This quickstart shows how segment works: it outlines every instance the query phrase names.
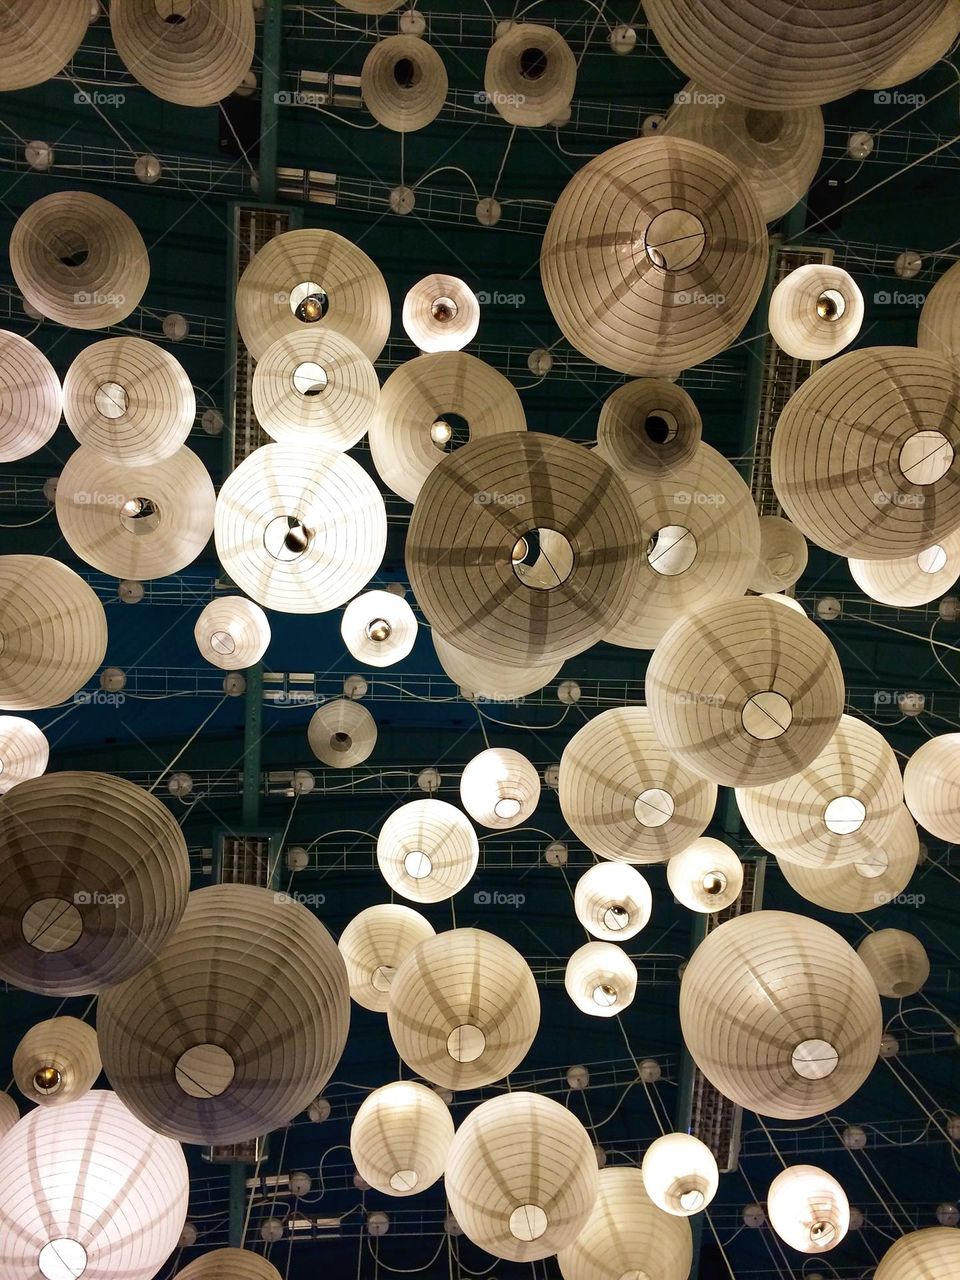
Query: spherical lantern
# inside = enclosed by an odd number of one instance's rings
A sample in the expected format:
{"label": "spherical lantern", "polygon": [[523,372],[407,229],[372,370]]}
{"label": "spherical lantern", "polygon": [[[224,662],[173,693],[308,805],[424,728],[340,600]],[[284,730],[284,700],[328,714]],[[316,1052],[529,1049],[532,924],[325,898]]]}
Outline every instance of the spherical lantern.
{"label": "spherical lantern", "polygon": [[314,713],[309,723],[307,733],[310,749],[322,763],[335,768],[351,768],[365,761],[373,751],[377,740],[377,728],[375,720],[368,710],[350,698],[339,698],[324,704]]}
{"label": "spherical lantern", "polygon": [[141,301],[150,275],[149,257],[143,240],[133,221],[118,207],[94,194],[78,191],[53,192],[30,205],[18,219],[9,237],[10,267],[22,295],[42,315],[68,327],[87,330],[118,324],[129,316]]}
{"label": "spherical lantern", "polygon": [[617,387],[603,402],[597,426],[597,452],[607,459],[618,473],[634,472],[643,477],[669,478],[674,468],[688,465],[693,459],[701,439],[702,423],[700,414],[690,395],[677,384],[664,379],[645,378],[627,382]]}
{"label": "spherical lantern", "polygon": [[743,866],[735,852],[722,842],[710,837],[700,837],[671,858],[667,864],[667,878],[670,889],[679,902],[690,910],[703,913],[712,913],[725,909],[739,897],[743,881]]}
{"label": "spherical lantern", "polygon": [[842,1104],[861,1086],[877,1059],[883,1025],[879,997],[869,972],[851,947],[835,931],[810,918],[779,911],[755,911],[724,922],[706,936],[689,961],[680,986],[680,1020],[685,1043],[700,1070],[726,1098],[759,1114],[784,1119],[804,1119]]}
{"label": "spherical lantern", "polygon": [[636,966],[621,948],[610,942],[588,942],[571,955],[565,968],[564,983],[567,994],[580,1011],[591,1016],[602,1017],[616,1017],[633,1002],[638,978]]}
{"label": "spherical lantern", "polygon": [[537,771],[523,755],[510,749],[492,748],[479,753],[467,764],[461,775],[460,788],[461,803],[475,821],[488,828],[503,830],[522,825],[535,811],[540,799],[540,780]]}
{"label": "spherical lantern", "polygon": [[882,603],[900,607],[913,607],[931,602],[949,591],[960,576],[960,530],[942,537],[938,542],[917,553],[891,560],[868,560],[851,558],[848,563],[851,575],[856,583],[869,597]]}
{"label": "spherical lantern", "polygon": [[0,462],[13,462],[29,456],[44,446],[53,436],[60,422],[63,399],[59,377],[43,353],[25,338],[12,332],[0,331]]}
{"label": "spherical lantern", "polygon": [[18,1089],[29,1101],[44,1106],[56,1106],[73,1102],[91,1089],[102,1069],[96,1031],[85,1022],[73,1017],[53,1017],[30,1028],[20,1041],[13,1055],[13,1073]]}
{"label": "spherical lantern", "polygon": [[89,0],[28,0],[9,9],[5,15],[3,43],[0,49],[0,91],[7,92],[38,85],[57,76],[74,56],[87,30],[89,19]]}
{"label": "spherical lantern", "polygon": [[400,807],[384,822],[377,839],[377,861],[384,878],[393,890],[410,900],[422,903],[441,901],[450,898],[467,884],[474,874],[479,856],[479,845],[475,831],[465,815],[452,805],[434,798],[410,802]]}
{"label": "spherical lantern", "polygon": [[480,318],[480,305],[476,296],[463,280],[449,275],[435,274],[422,278],[407,293],[404,299],[402,315],[403,327],[408,337],[422,352],[429,353],[460,350],[476,336]]}
{"label": "spherical lantern", "polygon": [[863,297],[853,278],[843,269],[827,264],[805,264],[791,271],[777,284],[770,299],[768,321],[772,338],[789,355],[803,361],[821,361],[836,355],[852,342],[859,332],[863,321],[864,307]]}
{"label": "spherical lantern", "polygon": [[19,1112],[16,1102],[8,1093],[0,1093],[0,1140],[13,1128],[19,1118]]}
{"label": "spherical lantern", "polygon": [[445,1184],[452,1213],[469,1240],[495,1257],[518,1262],[533,1262],[573,1243],[587,1222],[597,1199],[599,1174],[591,1140],[583,1124],[562,1105],[537,1093],[514,1092],[486,1101],[472,1110],[457,1132],[448,1155]]}
{"label": "spherical lantern", "polygon": [[248,1249],[230,1247],[207,1251],[176,1273],[175,1280],[281,1280],[281,1274],[267,1258]]}
{"label": "spherical lantern", "polygon": [[639,933],[649,921],[652,909],[652,895],[648,884],[641,874],[632,867],[621,863],[607,862],[592,866],[577,882],[574,897],[574,905],[577,919],[593,936],[609,942],[623,942]]}
{"label": "spherical lantern", "polygon": [[939,14],[920,36],[898,50],[896,56],[860,88],[873,90],[889,88],[909,82],[934,66],[936,62],[946,55],[960,33],[960,7],[955,0],[945,0]]}
{"label": "spherical lantern", "polygon": [[46,736],[33,722],[20,717],[0,716],[0,797],[18,783],[30,778],[38,777],[46,771],[49,755],[49,746]]}
{"label": "spherical lantern", "polygon": [[402,133],[422,129],[436,118],[445,103],[448,86],[447,74],[441,55],[424,40],[415,35],[397,34],[378,41],[366,56],[361,73],[360,84],[363,103],[378,122],[387,128]]}
{"label": "spherical lantern", "polygon": [[744,326],[760,294],[767,270],[767,235],[757,200],[733,163],[713,150],[685,139],[652,137],[625,142],[597,155],[575,174],[556,202],[543,239],[540,267],[547,302],[564,336],[579,351],[601,365],[636,376],[671,375],[708,359],[730,345]]}
{"label": "spherical lantern", "polygon": [[21,782],[7,794],[0,809],[0,877],[5,888],[0,905],[0,976],[19,987],[44,994],[68,996],[97,992],[110,983],[122,982],[145,967],[168,940],[184,910],[189,884],[189,860],[182,830],[162,803],[133,783],[101,773],[62,772]]}
{"label": "spherical lantern", "polygon": [[390,987],[400,965],[421,941],[436,935],[433,927],[422,915],[408,907],[397,904],[381,904],[363,910],[349,922],[341,934],[338,945],[346,965],[351,997],[365,1008],[379,1012],[386,1012]]}
{"label": "spherical lantern", "polygon": [[4,1230],[0,1239],[0,1273],[6,1276],[40,1276],[47,1280],[151,1280],[177,1245],[187,1214],[189,1183],[187,1164],[179,1144],[148,1129],[111,1091],[93,1090],[64,1107],[35,1108],[0,1140],[0,1199],[4,1207]]}
{"label": "spherical lantern", "polygon": [[665,1134],[651,1143],[644,1155],[642,1163],[643,1186],[651,1199],[662,1211],[677,1217],[688,1217],[704,1209],[713,1199],[719,1186],[719,1170],[714,1155],[702,1141],[687,1133],[678,1132]]}
{"label": "spherical lantern", "polygon": [[552,124],[569,105],[575,89],[577,64],[569,45],[555,28],[526,22],[514,22],[496,39],[487,56],[484,77],[485,98],[506,121],[515,126],[537,127]]}
{"label": "spherical lantern", "polygon": [[454,1137],[454,1123],[447,1106],[435,1091],[413,1081],[399,1081],[375,1090],[366,1097],[357,1112],[350,1130],[350,1149],[358,1173],[372,1188],[392,1196],[410,1196],[431,1187],[443,1174],[448,1152]]}
{"label": "spherical lantern", "polygon": [[904,800],[915,820],[934,835],[948,842],[960,841],[960,737],[960,733],[941,735],[922,744],[911,756],[904,771]]}
{"label": "spherical lantern", "polygon": [[895,998],[914,994],[922,988],[930,974],[930,964],[925,948],[914,935],[898,929],[882,929],[868,934],[857,948],[857,952],[873,978],[880,995]]}
{"label": "spherical lantern", "polygon": [[917,346],[940,359],[944,359],[952,363],[955,369],[960,369],[960,279],[960,263],[954,263],[936,282],[928,294],[921,310],[918,329]]}
{"label": "spherical lantern", "polygon": [[401,964],[390,986],[387,1014],[390,1033],[399,1055],[413,1071],[435,1084],[454,1090],[481,1087],[503,1078],[518,1066],[532,1045],[539,1025],[540,1003],[536,983],[527,962],[511,945],[495,935],[469,927],[447,931],[421,942]]}
{"label": "spherical lantern", "polygon": [[418,625],[416,617],[409,603],[403,598],[387,591],[373,590],[359,595],[346,606],[341,624],[341,635],[348,650],[361,664],[376,667],[387,667],[400,661],[412,651],[417,635]]}
{"label": "spherical lantern", "polygon": [[225,884],[193,891],[182,920],[164,950],[141,974],[101,995],[98,1011],[98,1032],[104,1067],[113,1086],[135,1114],[155,1129],[183,1141],[208,1144],[237,1142],[285,1125],[320,1093],[335,1069],[346,1042],[350,1013],[347,967],[326,928],[310,911],[285,895],[247,885]]}
{"label": "spherical lantern", "polygon": [[960,1268],[960,1233],[955,1228],[933,1227],[907,1233],[894,1243],[885,1253],[874,1274],[874,1280],[953,1280]]}
{"label": "spherical lantern", "polygon": [[811,762],[826,745],[838,725],[844,701],[843,677],[837,656],[823,632],[809,620],[775,602],[758,597],[713,606],[676,622],[660,641],[647,668],[645,686],[653,727],[664,746],[690,769],[723,785],[760,785],[786,778]]}
{"label": "spherical lantern", "polygon": [[260,607],[241,595],[216,596],[202,611],[195,626],[194,634],[201,657],[224,670],[237,671],[252,666],[261,660],[270,642],[271,632],[268,619]]}
{"label": "spherical lantern", "polygon": [[795,584],[807,567],[808,551],[806,540],[802,532],[784,518],[769,515],[760,517],[760,554],[749,585],[751,590],[763,594],[780,592]]}
{"label": "spherical lantern", "polygon": [[805,1254],[820,1254],[835,1248],[847,1233],[850,1223],[850,1212],[847,1197],[839,1182],[823,1170],[811,1165],[796,1165],[785,1168],[770,1184],[767,1199],[767,1208],[771,1225],[776,1233],[791,1247]]}
{"label": "spherical lantern", "polygon": [[445,673],[466,695],[498,702],[518,701],[543,688],[555,678],[563,661],[534,666],[515,666],[466,654],[432,631],[431,636],[437,656]]}

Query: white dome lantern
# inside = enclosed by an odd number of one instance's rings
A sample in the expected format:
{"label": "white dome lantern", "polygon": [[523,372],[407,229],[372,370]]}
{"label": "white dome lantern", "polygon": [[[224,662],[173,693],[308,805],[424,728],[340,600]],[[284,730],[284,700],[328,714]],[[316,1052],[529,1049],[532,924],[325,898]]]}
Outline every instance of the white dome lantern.
{"label": "white dome lantern", "polygon": [[652,896],[650,888],[643,876],[634,868],[623,863],[605,862],[592,866],[577,883],[574,895],[574,905],[577,919],[594,937],[610,942],[623,942],[639,933],[649,921],[652,908]]}
{"label": "white dome lantern", "polygon": [[913,934],[893,928],[870,932],[857,947],[857,953],[872,976],[881,996],[900,998],[914,994],[920,990],[930,976],[930,962],[923,944]]}
{"label": "white dome lantern", "polygon": [[415,643],[418,628],[417,619],[409,603],[400,596],[384,590],[369,590],[356,597],[346,606],[341,623],[341,635],[348,650],[361,664],[378,668],[393,665],[409,655]]}
{"label": "white dome lantern", "polygon": [[31,1027],[19,1042],[13,1057],[13,1072],[18,1088],[30,1101],[42,1106],[56,1106],[71,1102],[87,1093],[93,1086],[102,1068],[96,1032],[92,1026],[74,1017],[65,1016],[50,1018]]}
{"label": "white dome lantern", "polygon": [[262,659],[270,643],[271,631],[267,616],[258,605],[241,595],[218,596],[204,607],[195,625],[194,634],[201,656],[214,665],[226,671],[239,671],[254,665]]}
{"label": "white dome lantern", "polygon": [[375,1090],[365,1098],[354,1119],[350,1133],[350,1148],[358,1173],[372,1187],[390,1196],[411,1196],[432,1186],[444,1172],[448,1152],[454,1136],[454,1124],[447,1106],[435,1091],[413,1081],[398,1081]]}
{"label": "white dome lantern", "polygon": [[580,1011],[591,1016],[602,1017],[616,1017],[632,1003],[636,990],[638,974],[635,964],[621,948],[610,942],[588,942],[571,955],[566,965],[564,983],[567,994]]}
{"label": "white dome lantern", "polygon": [[338,941],[338,946],[346,964],[351,996],[357,1003],[372,1011],[386,1012],[391,984],[398,968],[419,943],[436,935],[433,927],[423,916],[409,907],[393,903],[377,905],[363,910],[346,925]]}
{"label": "white dome lantern", "polygon": [[819,1254],[834,1249],[842,1240],[850,1227],[850,1210],[846,1194],[837,1180],[823,1170],[811,1165],[788,1166],[771,1182],[767,1199],[767,1209],[771,1225],[776,1233],[791,1247],[805,1254]]}
{"label": "white dome lantern", "polygon": [[743,881],[743,866],[735,851],[722,842],[711,837],[701,837],[670,859],[667,865],[667,878],[669,886],[677,900],[690,910],[703,913],[714,913],[727,907],[739,897]]}
{"label": "white dome lantern", "polygon": [[476,756],[466,765],[461,775],[460,790],[461,800],[466,810],[475,821],[488,828],[504,830],[521,825],[534,813],[540,798],[540,781],[538,773],[526,758],[517,751],[501,748],[489,748]]}
{"label": "white dome lantern", "polygon": [[479,843],[471,823],[461,811],[444,801],[430,798],[410,802],[400,807],[384,821],[377,840],[377,861],[382,874],[391,888],[409,900],[424,903],[446,900],[461,890],[473,876],[479,857]]}
{"label": "white dome lantern", "polygon": [[687,1133],[677,1132],[666,1134],[652,1142],[643,1157],[642,1172],[644,1187],[653,1202],[665,1212],[677,1217],[688,1217],[706,1208],[714,1198],[719,1184],[719,1172],[715,1156],[701,1140]]}

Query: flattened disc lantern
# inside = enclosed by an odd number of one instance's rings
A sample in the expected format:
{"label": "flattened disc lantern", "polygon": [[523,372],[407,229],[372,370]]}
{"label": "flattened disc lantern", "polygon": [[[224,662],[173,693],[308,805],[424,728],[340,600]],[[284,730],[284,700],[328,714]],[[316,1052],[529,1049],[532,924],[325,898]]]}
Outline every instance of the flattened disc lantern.
{"label": "flattened disc lantern", "polygon": [[202,611],[195,625],[194,636],[201,655],[205,660],[222,669],[229,671],[241,671],[260,661],[269,646],[271,635],[269,622],[263,610],[253,602],[237,595],[216,596]]}
{"label": "flattened disc lantern", "polygon": [[570,104],[576,84],[577,62],[570,47],[556,28],[525,22],[514,22],[499,36],[488,52],[484,75],[485,98],[506,121],[515,126],[537,127],[552,124]]}
{"label": "flattened disc lantern", "polygon": [[432,925],[418,912],[402,904],[384,903],[364,909],[346,925],[338,941],[338,946],[346,964],[351,996],[358,1004],[373,1011],[386,1012],[391,984],[398,968],[420,942],[436,935]]}
{"label": "flattened disc lantern", "polygon": [[387,818],[380,830],[377,842],[377,859],[380,870],[391,889],[411,901],[425,903],[441,901],[452,897],[467,884],[475,872],[479,856],[479,845],[475,831],[466,816],[453,805],[432,797],[403,804]]}
{"label": "flattened disc lantern", "polygon": [[645,378],[627,382],[616,388],[603,402],[597,426],[597,450],[619,473],[634,472],[643,477],[669,478],[674,469],[692,463],[701,439],[702,423],[700,414],[690,395],[677,384],[664,379]]}
{"label": "flattened disc lantern", "polygon": [[397,34],[378,41],[366,56],[361,72],[361,92],[364,104],[377,121],[388,129],[403,133],[422,129],[436,118],[445,102],[448,86],[447,72],[440,54],[424,40],[415,35]]}
{"label": "flattened disc lantern", "polygon": [[0,797],[24,779],[41,776],[45,772],[49,757],[49,743],[43,731],[31,721],[21,717],[0,715]]}
{"label": "flattened disc lantern", "polygon": [[777,284],[770,299],[768,321],[772,338],[788,354],[799,360],[822,361],[836,355],[852,342],[860,331],[864,313],[863,297],[854,279],[841,268],[827,264],[807,264],[794,269]]}
{"label": "flattened disc lantern", "polygon": [[432,631],[431,636],[437,656],[446,675],[458,686],[463,696],[483,698],[498,702],[509,702],[518,700],[545,687],[556,677],[562,665],[562,660],[541,665],[517,666],[488,658],[482,659],[464,652]]}
{"label": "flattened disc lantern", "polygon": [[96,1032],[92,1026],[78,1018],[66,1016],[49,1018],[32,1026],[20,1040],[13,1057],[13,1074],[20,1092],[30,1101],[40,1106],[60,1106],[86,1094],[93,1086],[102,1069]]}
{"label": "flattened disc lantern", "polygon": [[377,737],[377,727],[374,718],[366,708],[350,698],[338,698],[325,703],[318,708],[309,721],[307,736],[311,751],[322,763],[335,768],[351,768],[367,759],[375,748]]}
{"label": "flattened disc lantern", "polygon": [[345,608],[341,624],[341,636],[349,652],[362,664],[378,668],[387,667],[400,661],[412,651],[418,631],[417,619],[410,605],[404,598],[384,590],[372,590],[355,597]]}
{"label": "flattened disc lantern", "polygon": [[7,92],[38,85],[58,75],[78,50],[89,25],[89,0],[23,0],[19,4],[4,6],[0,44],[0,91]]}
{"label": "flattened disc lantern", "polygon": [[851,558],[847,563],[852,577],[856,583],[869,597],[882,603],[902,607],[913,607],[931,602],[948,592],[960,576],[960,529],[944,536],[937,542],[919,552],[898,559],[874,560]]}
{"label": "flattened disc lantern", "polygon": [[53,367],[42,352],[25,338],[12,332],[0,331],[0,463],[17,461],[36,452],[52,438],[60,422],[63,400],[60,380]]}
{"label": "flattened disc lantern", "polygon": [[960,263],[954,263],[936,282],[928,294],[921,310],[918,329],[917,346],[938,358],[951,362],[956,370],[960,371]]}
{"label": "flattened disc lantern", "polygon": [[459,350],[473,340],[476,335],[480,319],[480,304],[478,298],[464,281],[449,275],[435,274],[423,278],[410,288],[404,299],[402,315],[403,327],[409,339],[424,353]]}

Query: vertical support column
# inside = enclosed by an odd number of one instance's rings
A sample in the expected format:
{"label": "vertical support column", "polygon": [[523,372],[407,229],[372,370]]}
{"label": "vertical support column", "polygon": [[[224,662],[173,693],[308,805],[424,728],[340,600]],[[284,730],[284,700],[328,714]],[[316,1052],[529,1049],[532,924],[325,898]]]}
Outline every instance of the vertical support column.
{"label": "vertical support column", "polygon": [[[691,1129],[695,1065],[688,1051],[682,1045],[680,1055],[680,1071],[677,1101],[674,1117],[674,1127],[677,1132],[689,1133]],[[704,1225],[704,1211],[690,1217],[693,1252],[689,1280],[697,1280]],[[705,914],[693,913],[690,934],[689,955],[693,953],[707,935],[707,918]]]}
{"label": "vertical support column", "polygon": [[265,203],[273,203],[276,199],[279,116],[279,95],[281,76],[283,0],[266,0],[263,29],[259,166],[259,199]]}
{"label": "vertical support column", "polygon": [[228,1242],[230,1247],[238,1248],[242,1247],[246,1214],[246,1164],[239,1160],[230,1164]]}

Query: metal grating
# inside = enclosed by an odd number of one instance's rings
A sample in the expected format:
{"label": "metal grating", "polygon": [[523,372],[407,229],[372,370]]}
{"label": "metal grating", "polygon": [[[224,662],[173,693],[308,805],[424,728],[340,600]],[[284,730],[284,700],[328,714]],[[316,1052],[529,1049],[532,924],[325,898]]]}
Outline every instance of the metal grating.
{"label": "metal grating", "polygon": [[217,882],[223,884],[242,884],[265,888],[271,887],[275,870],[274,838],[268,834],[229,835],[220,832],[217,842]]}

